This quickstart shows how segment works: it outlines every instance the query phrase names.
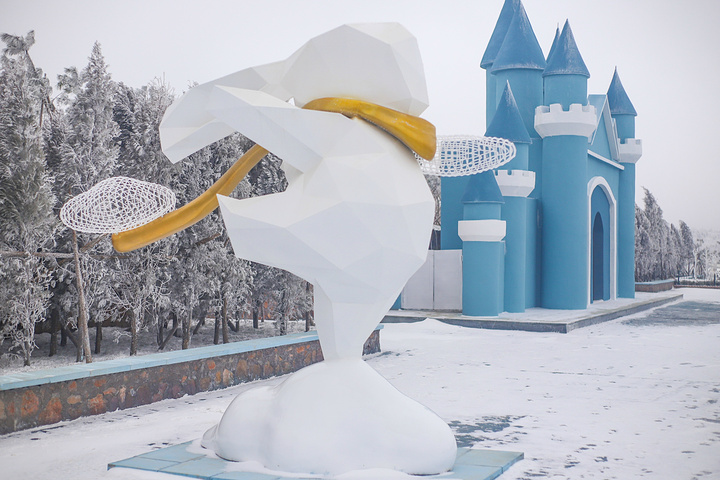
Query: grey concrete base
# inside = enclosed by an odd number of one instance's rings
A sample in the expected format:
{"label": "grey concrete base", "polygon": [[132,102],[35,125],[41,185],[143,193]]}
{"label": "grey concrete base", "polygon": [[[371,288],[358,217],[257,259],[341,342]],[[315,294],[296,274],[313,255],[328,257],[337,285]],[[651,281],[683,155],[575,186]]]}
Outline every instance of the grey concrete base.
{"label": "grey concrete base", "polygon": [[[119,467],[158,472],[200,479],[213,480],[292,480],[316,478],[324,478],[319,476],[309,477],[295,475],[286,477],[276,472],[249,472],[236,470],[236,463],[223,460],[213,456],[206,456],[202,448],[187,442],[182,444],[156,450],[120,461],[110,463],[107,469]],[[515,463],[524,458],[524,454],[520,452],[459,448],[457,459],[452,471],[438,475],[430,475],[416,476],[420,480],[492,480],[497,478]]]}
{"label": "grey concrete base", "polygon": [[472,328],[567,333],[575,329],[597,324],[640,312],[682,299],[683,295],[674,291],[655,293],[637,293],[635,299],[618,299],[590,304],[590,308],[583,310],[557,310],[538,308],[531,308],[522,313],[512,313],[504,312],[497,317],[478,317],[464,316],[461,312],[443,311],[391,310],[383,319],[383,323],[411,323],[421,321],[427,318],[432,318],[444,323]]}

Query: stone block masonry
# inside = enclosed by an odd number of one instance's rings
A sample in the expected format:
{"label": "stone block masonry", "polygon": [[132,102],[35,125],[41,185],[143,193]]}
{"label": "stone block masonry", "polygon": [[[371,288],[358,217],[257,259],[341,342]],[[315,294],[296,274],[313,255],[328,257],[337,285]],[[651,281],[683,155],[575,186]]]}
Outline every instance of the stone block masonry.
{"label": "stone block masonry", "polygon": [[[316,332],[308,332],[284,336],[126,358],[88,364],[80,364],[54,369],[0,376],[0,434],[8,433],[86,416],[153,403],[161,400],[224,388],[246,382],[287,374],[322,360],[323,356]],[[379,333],[381,326],[370,335],[364,346],[364,354],[380,352]]]}

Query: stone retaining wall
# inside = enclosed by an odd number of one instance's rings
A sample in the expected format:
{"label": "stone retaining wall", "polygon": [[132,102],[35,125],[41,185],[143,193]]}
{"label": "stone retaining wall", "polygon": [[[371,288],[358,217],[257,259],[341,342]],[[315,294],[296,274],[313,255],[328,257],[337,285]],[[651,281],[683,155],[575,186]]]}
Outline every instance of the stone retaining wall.
{"label": "stone retaining wall", "polygon": [[656,293],[658,292],[672,290],[674,285],[674,279],[667,279],[669,280],[664,280],[649,282],[636,282],[635,287],[635,292],[643,292]]}
{"label": "stone retaining wall", "polygon": [[[86,416],[143,405],[170,398],[175,398],[293,372],[323,359],[316,333],[310,332],[279,337],[126,358],[89,364],[80,364],[48,370],[23,373],[0,377],[0,434],[8,433]],[[365,345],[364,354],[380,352],[379,333],[381,326],[371,334]]]}

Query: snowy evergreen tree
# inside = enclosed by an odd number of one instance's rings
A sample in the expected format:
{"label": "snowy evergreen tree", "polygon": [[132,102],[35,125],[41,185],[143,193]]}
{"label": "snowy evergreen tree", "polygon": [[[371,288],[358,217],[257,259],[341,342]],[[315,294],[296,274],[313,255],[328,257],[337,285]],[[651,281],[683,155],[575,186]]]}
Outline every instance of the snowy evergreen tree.
{"label": "snowy evergreen tree", "polygon": [[74,68],[66,69],[66,73],[60,77],[59,84],[64,94],[63,99],[68,105],[67,111],[68,123],[70,128],[67,140],[62,149],[62,168],[58,173],[58,179],[72,195],[85,191],[100,181],[113,176],[119,149],[115,142],[120,132],[113,115],[114,99],[117,88],[109,73],[99,44],[95,43],[87,65],[79,75]]}
{"label": "snowy evergreen tree", "polygon": [[[125,176],[169,186],[172,178],[181,168],[170,163],[162,154],[158,128],[164,112],[174,99],[173,91],[163,82],[154,81],[144,87],[135,89],[119,83],[113,108],[114,118],[119,128],[119,134],[116,138],[119,149],[117,169]],[[152,328],[156,333],[159,347],[164,341],[164,328],[169,314],[168,307],[167,286],[170,280],[167,273],[169,257],[174,247],[175,239],[165,239],[127,254],[116,265],[121,286],[115,289],[116,301],[129,311],[131,341],[130,354],[136,355],[139,331]]]}
{"label": "snowy evergreen tree", "polygon": [[[50,243],[57,221],[53,214],[54,197],[50,185],[51,180],[46,169],[43,148],[42,125],[43,114],[49,110],[46,104],[49,86],[41,70],[35,68],[28,51],[34,42],[34,35],[31,31],[24,38],[3,34],[2,39],[5,44],[0,62],[0,251],[39,252]],[[44,319],[50,297],[49,289],[50,275],[44,260],[26,255],[23,259],[3,257],[0,261],[0,332],[0,344],[9,339],[10,348],[21,352],[25,365],[29,365],[34,343],[35,324]]]}
{"label": "snowy evergreen tree", "polygon": [[682,261],[682,241],[680,231],[676,228],[674,224],[670,224],[670,229],[669,240],[671,255],[670,263],[671,267],[670,273],[676,277],[681,276],[683,262]]}
{"label": "snowy evergreen tree", "polygon": [[685,276],[692,276],[695,272],[695,252],[696,246],[691,229],[682,219],[680,222],[680,231],[681,241],[680,252],[682,268],[682,274]]}
{"label": "snowy evergreen tree", "polygon": [[[114,99],[117,88],[109,73],[99,44],[95,42],[87,65],[79,74],[75,68],[67,68],[65,74],[59,77],[59,87],[63,90],[62,101],[65,106],[66,119],[55,124],[51,129],[49,143],[58,146],[52,152],[57,185],[56,190],[60,206],[73,196],[88,190],[98,182],[114,175],[119,151],[116,140],[120,132],[113,115]],[[78,313],[78,327],[80,331],[83,355],[87,362],[93,361],[89,343],[88,314],[95,322],[97,330],[96,338],[101,336],[101,326],[111,308],[113,293],[111,288],[113,271],[106,262],[92,260],[84,253],[89,253],[90,248],[81,248],[77,243],[85,246],[94,245],[93,253],[111,254],[112,250],[108,241],[94,243],[98,235],[70,234],[66,232],[59,240],[60,247],[69,250],[78,250],[81,257],[75,263],[77,271],[87,267],[93,271],[93,281],[83,285],[78,284],[83,272],[75,271],[74,276],[66,275],[63,279],[76,283],[59,288],[64,294],[74,295]],[[82,304],[86,304],[89,311],[83,311]],[[87,302],[82,297],[83,292],[87,297]]]}
{"label": "snowy evergreen tree", "polygon": [[636,227],[635,236],[636,256],[635,271],[636,281],[652,281],[690,275],[695,271],[698,258],[698,246],[689,227],[683,221],[679,222],[679,229],[663,219],[663,212],[652,193],[645,189],[644,204],[644,209],[636,208]]}

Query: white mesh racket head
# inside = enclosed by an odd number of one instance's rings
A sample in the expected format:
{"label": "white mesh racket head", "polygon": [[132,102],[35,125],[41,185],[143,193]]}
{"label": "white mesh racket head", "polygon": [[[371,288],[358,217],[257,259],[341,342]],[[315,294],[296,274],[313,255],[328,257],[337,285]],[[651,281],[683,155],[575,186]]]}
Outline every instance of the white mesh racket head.
{"label": "white mesh racket head", "polygon": [[145,224],[174,209],[176,201],[175,194],[167,187],[126,177],[112,177],[100,182],[87,191],[70,199],[62,208],[60,214],[61,221],[67,226],[77,231],[89,233],[115,233],[131,229]]}
{"label": "white mesh racket head", "polygon": [[439,136],[436,155],[432,160],[428,161],[416,156],[423,173],[442,177],[453,177],[470,175],[497,168],[513,159],[516,154],[516,147],[511,141],[501,138],[463,135]]}

